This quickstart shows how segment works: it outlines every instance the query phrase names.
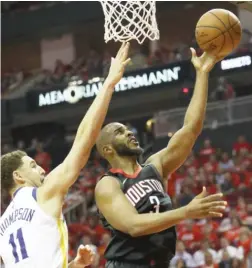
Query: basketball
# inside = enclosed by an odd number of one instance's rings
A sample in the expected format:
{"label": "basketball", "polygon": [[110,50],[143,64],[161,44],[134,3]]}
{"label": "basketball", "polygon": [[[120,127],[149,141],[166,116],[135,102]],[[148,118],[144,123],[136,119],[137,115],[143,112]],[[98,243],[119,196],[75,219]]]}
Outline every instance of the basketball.
{"label": "basketball", "polygon": [[207,52],[218,57],[218,58],[222,58],[226,56],[234,50],[239,45],[241,38],[242,29],[241,28],[241,24],[238,18],[231,12],[227,10],[223,9],[212,9],[201,16],[196,26],[195,33],[196,39],[199,46],[202,50]]}

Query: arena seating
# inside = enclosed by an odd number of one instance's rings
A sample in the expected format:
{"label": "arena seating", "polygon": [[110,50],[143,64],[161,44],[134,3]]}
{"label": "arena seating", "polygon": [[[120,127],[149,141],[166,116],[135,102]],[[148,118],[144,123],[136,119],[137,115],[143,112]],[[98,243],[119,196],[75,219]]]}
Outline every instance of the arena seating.
{"label": "arena seating", "polygon": [[[194,267],[198,268],[209,267],[222,267],[227,262],[233,268],[237,262],[240,267],[249,268],[251,264],[252,240],[252,145],[241,135],[231,149],[233,155],[229,155],[220,148],[216,148],[212,145],[210,140],[205,140],[200,151],[192,153],[180,169],[168,178],[168,187],[167,191],[172,198],[175,207],[188,204],[201,190],[203,185],[207,186],[207,191],[212,194],[221,191],[225,194],[225,198],[229,204],[222,219],[205,219],[196,221],[188,220],[180,223],[177,227],[178,240],[176,256],[171,263],[171,267]],[[100,225],[94,201],[94,188],[97,181],[106,169],[106,164],[94,150],[87,166],[83,169],[77,182],[71,189],[66,199],[65,212],[72,208],[72,215],[66,213],[69,230],[69,259],[74,258],[79,243],[92,244],[97,253],[96,260],[93,268],[103,268],[105,263],[103,254],[111,235]],[[39,159],[41,155],[41,146],[37,146],[37,152],[31,154]],[[81,198],[85,197],[85,204],[78,208]],[[47,159],[51,156],[45,154],[42,162]]]}
{"label": "arena seating", "polygon": [[[14,91],[18,91],[21,83],[25,83],[29,79],[36,75],[41,74],[43,78],[39,79],[39,82],[32,84],[31,90],[45,90],[49,88],[55,87],[60,84],[66,84],[72,81],[81,79],[81,80],[86,81],[95,77],[102,77],[106,76],[109,70],[111,55],[109,51],[105,50],[99,53],[91,48],[87,57],[82,57],[78,58],[68,65],[59,60],[56,61],[54,70],[40,70],[25,72],[25,73],[21,70],[13,70],[2,73],[1,88],[1,97],[7,96]],[[188,59],[190,58],[189,49],[190,46],[197,47],[195,40],[192,40],[191,44],[182,44],[178,47],[170,48],[168,44],[162,44],[155,52],[147,54],[141,52],[140,48],[136,45],[134,49],[131,48],[131,62],[125,71],[129,71],[146,68],[152,66],[158,66]],[[251,51],[252,49],[251,44],[252,40],[251,33],[245,29],[244,31],[247,37],[245,41],[240,44],[239,48],[232,53]]]}

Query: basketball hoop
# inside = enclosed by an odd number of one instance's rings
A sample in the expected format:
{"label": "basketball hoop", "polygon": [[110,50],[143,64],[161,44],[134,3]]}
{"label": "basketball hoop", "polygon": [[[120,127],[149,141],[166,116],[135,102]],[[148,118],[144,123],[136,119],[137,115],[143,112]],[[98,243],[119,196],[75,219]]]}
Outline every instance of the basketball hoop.
{"label": "basketball hoop", "polygon": [[106,43],[111,40],[122,42],[126,42],[135,38],[139,44],[142,44],[146,38],[148,38],[153,41],[159,39],[159,32],[156,20],[156,8],[155,1],[122,1],[100,1],[102,6],[105,17],[105,25],[104,23],[105,31],[104,38]]}

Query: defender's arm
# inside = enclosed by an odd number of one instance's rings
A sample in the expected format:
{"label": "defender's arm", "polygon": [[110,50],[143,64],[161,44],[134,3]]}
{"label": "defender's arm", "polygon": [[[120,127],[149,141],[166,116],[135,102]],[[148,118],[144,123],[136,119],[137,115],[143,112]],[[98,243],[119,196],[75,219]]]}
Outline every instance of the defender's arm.
{"label": "defender's arm", "polygon": [[70,186],[74,183],[78,176],[80,171],[87,162],[89,155],[99,133],[105,118],[112,95],[114,90],[114,86],[119,82],[123,74],[125,67],[129,61],[127,58],[129,46],[129,42],[122,45],[116,57],[112,62],[109,74],[102,88],[93,102],[79,126],[72,148],[62,164],[55,168],[47,177],[44,184],[38,190],[38,200],[43,203],[45,201],[53,198],[56,196],[63,197],[68,190]]}

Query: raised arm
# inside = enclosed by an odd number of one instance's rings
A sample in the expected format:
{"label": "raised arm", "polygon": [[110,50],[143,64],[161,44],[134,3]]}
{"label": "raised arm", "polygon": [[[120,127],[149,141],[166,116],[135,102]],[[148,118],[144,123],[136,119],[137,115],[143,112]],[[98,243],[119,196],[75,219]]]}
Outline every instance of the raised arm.
{"label": "raised arm", "polygon": [[102,88],[99,92],[80,124],[72,147],[64,162],[57,167],[46,177],[45,182],[38,190],[38,196],[41,202],[43,202],[56,196],[63,197],[68,190],[70,186],[74,183],[78,176],[80,171],[86,163],[90,154],[92,148],[102,127],[115,86],[120,80],[123,75],[125,67],[129,61],[128,57],[129,43],[124,43],[121,47],[117,54],[116,58],[112,60],[110,70],[107,79],[106,79]]}
{"label": "raised arm", "polygon": [[147,163],[151,163],[155,165],[158,170],[163,178],[166,178],[169,173],[171,173],[182,165],[190,153],[194,145],[197,138],[202,130],[204,120],[207,101],[208,91],[208,83],[209,73],[215,64],[216,62],[216,58],[207,54],[206,51],[201,57],[197,57],[195,50],[191,48],[192,54],[192,62],[195,68],[196,72],[196,80],[193,95],[188,108],[185,115],[183,127],[173,135],[169,142],[167,147],[159,152],[150,157],[147,161]]}
{"label": "raised arm", "polygon": [[225,208],[227,202],[221,201],[222,194],[211,195],[206,197],[206,189],[204,188],[201,194],[194,198],[190,204],[184,207],[166,212],[160,213],[152,213],[138,214],[137,210],[132,205],[125,196],[120,187],[119,183],[115,178],[107,176],[98,182],[95,189],[95,199],[99,210],[113,228],[134,237],[146,235],[159,232],[164,230],[177,224],[184,219],[191,219],[211,217],[222,217],[221,213]]}

